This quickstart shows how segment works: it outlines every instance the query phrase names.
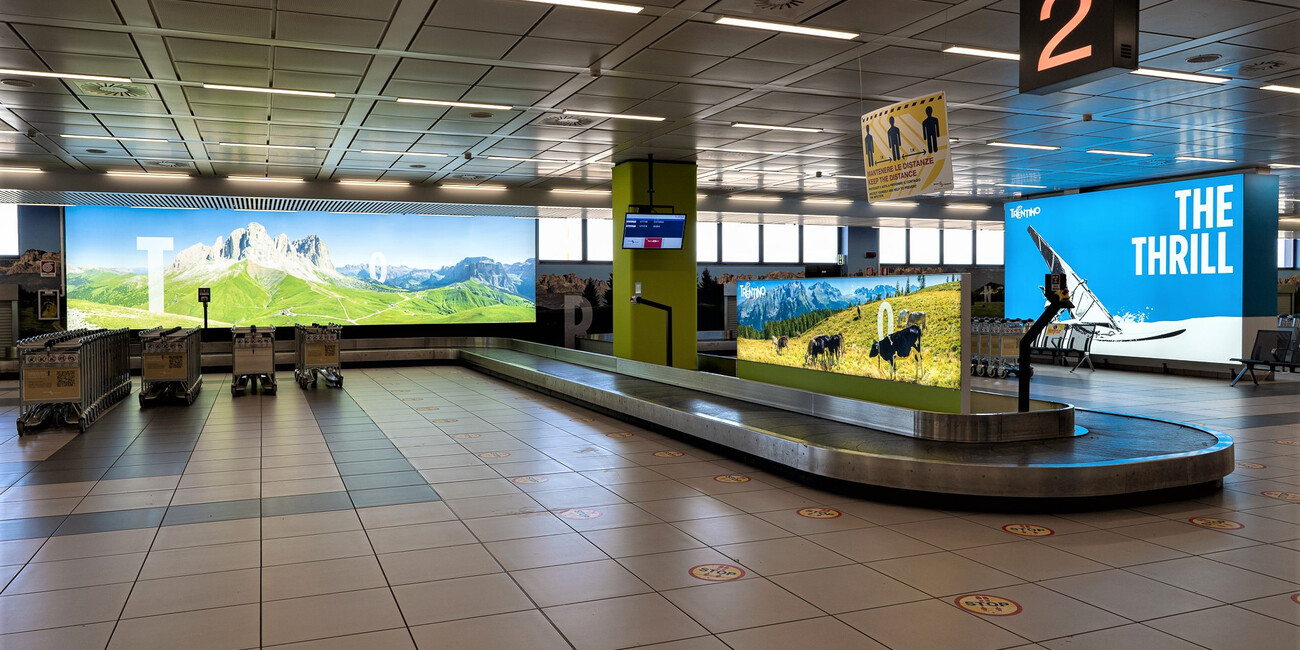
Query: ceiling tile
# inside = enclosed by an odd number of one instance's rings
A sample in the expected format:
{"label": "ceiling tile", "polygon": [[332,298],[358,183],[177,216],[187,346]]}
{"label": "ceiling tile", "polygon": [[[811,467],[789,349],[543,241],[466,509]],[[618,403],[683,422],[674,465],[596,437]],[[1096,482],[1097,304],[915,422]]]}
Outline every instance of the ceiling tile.
{"label": "ceiling tile", "polygon": [[614,46],[600,43],[541,38],[530,36],[522,39],[504,56],[504,60],[553,65],[571,66],[587,68],[613,49]]}
{"label": "ceiling tile", "polygon": [[1264,3],[1239,0],[1174,0],[1141,11],[1139,19],[1144,29],[1161,33],[1193,38],[1199,38],[1221,31],[1253,23],[1292,11],[1284,7]]}
{"label": "ceiling tile", "polygon": [[699,78],[756,84],[765,84],[801,70],[803,66],[792,64],[733,58],[724,61],[698,74]]}
{"label": "ceiling tile", "polygon": [[372,57],[367,55],[330,51],[293,48],[274,48],[274,69],[358,76],[364,75],[372,62]]}
{"label": "ceiling tile", "polygon": [[103,31],[19,24],[13,26],[26,42],[36,44],[37,50],[80,54],[125,57],[133,57],[138,55],[130,34]]}
{"label": "ceiling tile", "polygon": [[520,37],[504,34],[499,34],[480,31],[460,30],[426,26],[421,29],[408,49],[415,52],[492,59],[498,59],[517,43]]}
{"label": "ceiling tile", "polygon": [[377,47],[387,26],[384,22],[281,11],[276,12],[276,37],[280,39],[371,48]]}
{"label": "ceiling tile", "polygon": [[700,22],[688,21],[660,39],[654,44],[655,48],[675,51],[722,56],[734,56],[772,36],[762,31]]}
{"label": "ceiling tile", "polygon": [[[885,3],[873,3],[869,9],[857,3],[842,3],[806,21],[806,25],[846,30],[853,30],[871,34],[889,34],[910,24],[948,9],[948,5],[920,0],[891,0]],[[1019,20],[1014,14],[1009,14],[1013,20]]]}
{"label": "ceiling tile", "polygon": [[515,0],[438,0],[426,24],[439,27],[480,30],[520,35],[526,34],[547,12],[548,8],[540,4],[521,3]]}
{"label": "ceiling tile", "polygon": [[916,38],[937,42],[1007,51],[1019,51],[1019,16],[1015,14],[985,9],[981,9],[953,19],[942,25],[918,34]]}
{"label": "ceiling tile", "polygon": [[561,7],[553,8],[528,34],[532,36],[578,41],[591,41],[612,44],[621,43],[653,21],[652,17],[630,14],[601,12],[577,8]]}
{"label": "ceiling tile", "polygon": [[387,21],[392,15],[397,4],[398,0],[367,0],[361,3],[354,0],[279,0],[277,7],[282,11],[325,14],[337,16]]}
{"label": "ceiling tile", "polygon": [[690,77],[724,60],[724,57],[686,53],[664,50],[647,49],[640,52],[618,66],[619,71],[672,76]]}
{"label": "ceiling tile", "polygon": [[154,9],[161,27],[176,30],[268,38],[272,36],[272,12],[267,10],[178,0],[153,0]]}

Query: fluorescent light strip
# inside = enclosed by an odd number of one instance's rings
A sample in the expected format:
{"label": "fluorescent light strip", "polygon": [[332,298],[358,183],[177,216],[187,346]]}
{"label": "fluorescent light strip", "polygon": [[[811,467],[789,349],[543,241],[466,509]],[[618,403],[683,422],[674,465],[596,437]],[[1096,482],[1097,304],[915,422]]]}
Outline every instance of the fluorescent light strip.
{"label": "fluorescent light strip", "polygon": [[168,210],[198,210],[201,208],[189,207],[180,207],[158,206],[128,206],[134,209],[145,209]]}
{"label": "fluorescent light strip", "polygon": [[1175,156],[1175,160],[1182,161],[1202,162],[1219,163],[1232,163],[1236,162],[1235,160],[1194,156]]}
{"label": "fluorescent light strip", "polygon": [[499,161],[524,162],[545,163],[563,165],[573,164],[573,161],[565,160],[555,160],[517,157],[499,156],[485,156],[485,159]]}
{"label": "fluorescent light strip", "polygon": [[439,153],[433,153],[402,151],[376,150],[362,150],[362,153],[371,154],[402,156],[446,157],[449,157],[449,154]]}
{"label": "fluorescent light strip", "polygon": [[1020,57],[1018,53],[960,46],[953,45],[943,50],[943,52],[948,53],[999,59],[1019,61]]}
{"label": "fluorescent light strip", "polygon": [[489,110],[514,110],[514,106],[503,105],[453,101],[431,100],[408,98],[399,98],[395,101],[399,103],[406,103],[452,107],[463,108],[473,108]]}
{"label": "fluorescent light strip", "polygon": [[157,172],[153,173],[147,172],[110,170],[105,173],[108,175],[124,177],[145,178],[161,178],[165,179],[186,178],[191,178],[189,174],[177,172]]}
{"label": "fluorescent light strip", "polygon": [[353,215],[381,216],[389,214],[389,213],[362,212],[344,211],[331,211],[330,214]]}
{"label": "fluorescent light strip", "polygon": [[454,184],[440,184],[439,187],[447,189],[464,190],[489,191],[503,191],[509,188],[505,186],[499,185],[476,185]]}
{"label": "fluorescent light strip", "polygon": [[977,211],[987,211],[991,206],[978,204],[946,204],[944,208],[954,210]]}
{"label": "fluorescent light strip", "polygon": [[261,177],[235,175],[227,177],[230,180],[237,181],[260,182],[283,183],[305,183],[305,179],[300,178],[278,177]]}
{"label": "fluorescent light strip", "polygon": [[580,194],[605,195],[613,194],[611,190],[572,189],[564,189],[556,188],[549,191],[557,193]]}
{"label": "fluorescent light strip", "polygon": [[730,199],[742,201],[779,201],[783,198],[772,196],[751,196],[733,195],[728,197]]}
{"label": "fluorescent light strip", "polygon": [[642,12],[645,7],[618,3],[613,3],[590,0],[525,0],[525,1],[537,3],[580,8],[601,10],[633,14]]}
{"label": "fluorescent light strip", "polygon": [[373,187],[407,187],[411,184],[409,182],[393,181],[372,181],[352,179],[339,180],[339,184]]}
{"label": "fluorescent light strip", "polygon": [[784,32],[846,40],[857,38],[860,34],[851,32],[807,27],[782,23],[777,23],[728,17],[721,17],[716,20],[717,24]]}
{"label": "fluorescent light strip", "polygon": [[111,82],[122,83],[130,83],[133,81],[129,78],[108,76],[36,71],[13,69],[0,69],[0,75],[32,76],[39,77]]}
{"label": "fluorescent light strip", "polygon": [[242,86],[204,83],[202,88],[210,89],[260,93],[268,94],[291,95],[330,98],[337,97],[336,93],[330,92],[306,91]]}
{"label": "fluorescent light strip", "polygon": [[807,174],[796,172],[787,172],[771,171],[751,169],[739,169],[720,172],[721,173],[738,173],[762,175],[797,177],[803,177]]}
{"label": "fluorescent light strip", "polygon": [[1003,183],[995,183],[994,186],[1013,188],[1043,189],[1046,189],[1046,186],[1025,184]]}
{"label": "fluorescent light strip", "polygon": [[1140,68],[1130,72],[1133,74],[1161,78],[1194,82],[1221,84],[1228,82],[1230,78],[1184,73],[1171,71]]}
{"label": "fluorescent light strip", "polygon": [[1132,152],[1108,150],[1096,149],[1091,149],[1086,151],[1086,153],[1102,155],[1108,155],[1132,157],[1152,157],[1153,154],[1148,153]]}
{"label": "fluorescent light strip", "polygon": [[253,148],[291,150],[315,151],[315,147],[282,145],[259,144],[245,143],[219,142],[219,146]]}
{"label": "fluorescent light strip", "polygon": [[660,122],[667,119],[663,117],[649,116],[627,114],[574,110],[565,109],[562,114],[605,118],[616,119],[625,119]]}
{"label": "fluorescent light strip", "polygon": [[837,156],[818,154],[791,152],[768,152],[752,150],[745,150],[720,148],[699,147],[697,151],[706,151],[730,153],[738,153],[753,154],[769,156],[798,156],[818,158],[837,158]]}
{"label": "fluorescent light strip", "polygon": [[1275,169],[1300,169],[1300,164],[1282,163],[1270,163],[1269,166]]}
{"label": "fluorescent light strip", "polygon": [[1265,90],[1298,94],[1300,94],[1300,87],[1287,86],[1274,84],[1262,86],[1261,89]]}
{"label": "fluorescent light strip", "polygon": [[42,173],[45,171],[39,168],[25,167],[0,167],[0,173]]}
{"label": "fluorescent light strip", "polygon": [[804,199],[804,202],[822,204],[837,204],[841,205],[854,203],[852,200],[842,199]]}
{"label": "fluorescent light strip", "polygon": [[824,131],[820,128],[800,127],[795,127],[746,123],[732,123],[731,127],[764,130],[771,130],[786,131],[808,133],[819,133]]}
{"label": "fluorescent light strip", "polygon": [[1059,150],[1059,146],[1040,145],[1015,143],[995,141],[986,143],[990,146],[1009,148],[1016,148],[1036,150],[1052,151]]}
{"label": "fluorescent light strip", "polygon": [[75,139],[106,140],[129,142],[165,143],[170,142],[165,139],[128,137],[100,136],[96,135],[86,135],[60,134],[62,138]]}
{"label": "fluorescent light strip", "polygon": [[882,202],[875,202],[870,204],[874,206],[885,207],[905,207],[909,208],[918,206],[919,202],[907,201],[886,201]]}

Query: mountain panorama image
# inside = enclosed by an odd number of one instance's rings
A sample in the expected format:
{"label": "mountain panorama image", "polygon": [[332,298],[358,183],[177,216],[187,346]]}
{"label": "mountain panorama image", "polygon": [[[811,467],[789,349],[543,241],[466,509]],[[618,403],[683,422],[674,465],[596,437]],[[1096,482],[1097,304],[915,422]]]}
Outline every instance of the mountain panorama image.
{"label": "mountain panorama image", "polygon": [[533,322],[535,318],[534,226],[531,220],[496,217],[457,218],[396,215],[349,215],[313,212],[279,213],[218,210],[147,210],[127,208],[79,207],[67,209],[69,327],[145,328],[157,326],[194,326],[203,324],[203,305],[197,301],[197,288],[210,287],[209,326],[333,323],[348,325]]}

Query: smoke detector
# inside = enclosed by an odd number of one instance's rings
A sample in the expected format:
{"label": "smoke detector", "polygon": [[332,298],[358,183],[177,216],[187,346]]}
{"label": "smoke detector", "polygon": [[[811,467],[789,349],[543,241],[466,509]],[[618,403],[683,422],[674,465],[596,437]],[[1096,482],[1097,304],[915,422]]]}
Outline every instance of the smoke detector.
{"label": "smoke detector", "polygon": [[542,123],[547,125],[569,127],[584,127],[594,123],[594,119],[571,115],[550,115],[543,119]]}
{"label": "smoke detector", "polygon": [[141,84],[95,81],[74,81],[75,84],[82,94],[100,97],[106,97],[136,99],[156,99],[149,87]]}

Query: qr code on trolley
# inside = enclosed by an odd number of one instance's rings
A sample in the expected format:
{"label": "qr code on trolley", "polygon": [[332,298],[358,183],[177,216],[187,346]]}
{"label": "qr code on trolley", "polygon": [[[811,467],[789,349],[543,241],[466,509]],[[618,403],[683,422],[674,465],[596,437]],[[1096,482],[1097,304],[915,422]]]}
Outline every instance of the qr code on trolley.
{"label": "qr code on trolley", "polygon": [[172,355],[168,357],[168,368],[173,369],[178,369],[183,367],[184,359],[182,356],[176,355]]}
{"label": "qr code on trolley", "polygon": [[61,388],[66,387],[73,387],[76,383],[76,371],[72,370],[60,370],[56,372],[56,386]]}

